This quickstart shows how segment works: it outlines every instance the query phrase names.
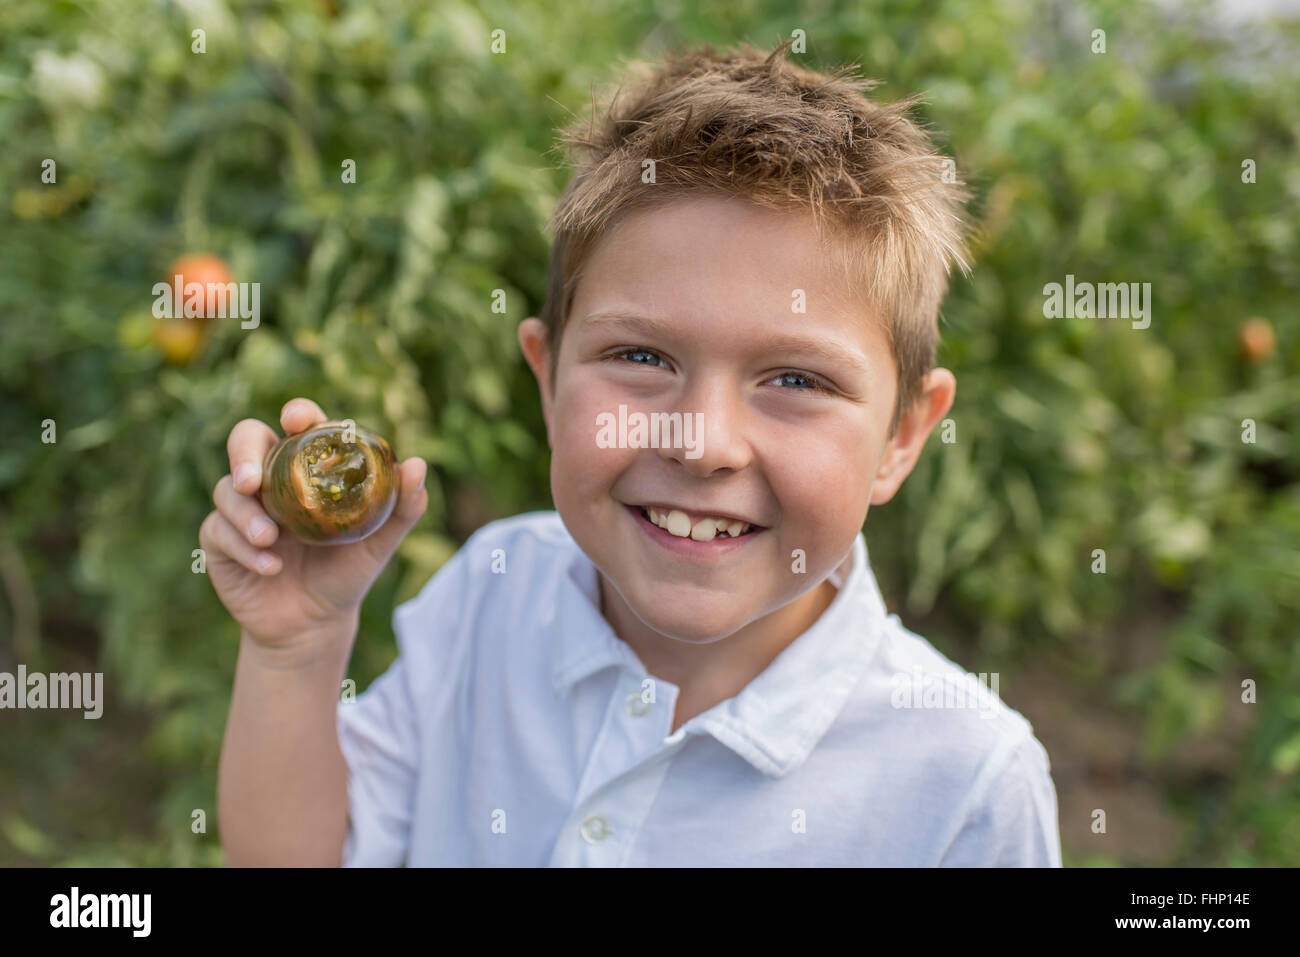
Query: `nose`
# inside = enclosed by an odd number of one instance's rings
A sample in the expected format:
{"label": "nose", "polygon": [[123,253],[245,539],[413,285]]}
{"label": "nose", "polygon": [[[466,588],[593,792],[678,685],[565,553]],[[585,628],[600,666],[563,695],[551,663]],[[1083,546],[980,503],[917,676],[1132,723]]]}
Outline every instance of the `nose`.
{"label": "nose", "polygon": [[746,435],[747,410],[739,389],[726,375],[700,373],[683,393],[674,411],[680,412],[682,423],[681,441],[659,450],[663,457],[676,460],[694,476],[707,477],[721,471],[739,471],[750,463],[753,453]]}

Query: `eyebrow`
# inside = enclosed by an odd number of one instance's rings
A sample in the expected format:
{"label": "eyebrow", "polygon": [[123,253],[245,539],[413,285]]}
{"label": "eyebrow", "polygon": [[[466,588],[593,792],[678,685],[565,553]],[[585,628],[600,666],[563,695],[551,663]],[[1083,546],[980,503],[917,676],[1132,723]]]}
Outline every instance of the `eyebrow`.
{"label": "eyebrow", "polygon": [[[793,352],[832,363],[845,365],[870,378],[872,373],[869,363],[855,350],[846,348],[834,340],[778,333],[767,335],[752,341],[757,349],[764,351]],[[663,338],[671,338],[673,330],[671,323],[661,319],[620,312],[597,312],[588,315],[581,320],[580,327],[584,329],[591,326],[608,324]]]}

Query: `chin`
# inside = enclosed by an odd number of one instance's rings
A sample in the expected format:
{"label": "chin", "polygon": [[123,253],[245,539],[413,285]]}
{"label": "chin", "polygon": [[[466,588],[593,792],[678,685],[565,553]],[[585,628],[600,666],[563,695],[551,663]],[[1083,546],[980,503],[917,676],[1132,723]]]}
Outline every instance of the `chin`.
{"label": "chin", "polygon": [[661,635],[676,640],[697,644],[705,644],[722,639],[741,629],[747,623],[736,618],[734,614],[697,615],[686,609],[679,608],[669,612],[660,605],[642,603],[638,606],[629,602],[629,606],[645,625]]}

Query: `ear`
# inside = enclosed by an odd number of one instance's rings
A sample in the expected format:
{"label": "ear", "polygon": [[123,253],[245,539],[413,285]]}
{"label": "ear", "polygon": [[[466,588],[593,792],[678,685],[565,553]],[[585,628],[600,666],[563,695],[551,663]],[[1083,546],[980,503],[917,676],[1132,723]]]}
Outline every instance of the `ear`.
{"label": "ear", "polygon": [[955,377],[948,369],[935,368],[923,378],[921,389],[911,407],[903,412],[897,432],[890,440],[881,459],[872,487],[871,504],[882,505],[891,499],[913,468],[932,429],[950,409],[955,397]]}
{"label": "ear", "polygon": [[521,322],[516,333],[522,352],[538,383],[547,433],[548,446],[551,446],[552,424],[552,408],[553,400],[550,371],[551,367],[550,345],[545,325],[536,317],[529,317]]}

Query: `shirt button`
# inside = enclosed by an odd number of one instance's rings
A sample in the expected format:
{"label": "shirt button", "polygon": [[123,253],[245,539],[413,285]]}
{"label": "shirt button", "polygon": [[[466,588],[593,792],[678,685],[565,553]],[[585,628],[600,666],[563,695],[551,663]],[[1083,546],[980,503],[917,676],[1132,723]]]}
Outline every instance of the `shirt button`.
{"label": "shirt button", "polygon": [[590,844],[599,844],[612,832],[604,818],[597,816],[590,816],[583,823],[580,830],[582,837]]}
{"label": "shirt button", "polygon": [[627,696],[627,707],[630,714],[637,717],[646,715],[652,709],[652,704],[643,700],[641,691],[634,691]]}

